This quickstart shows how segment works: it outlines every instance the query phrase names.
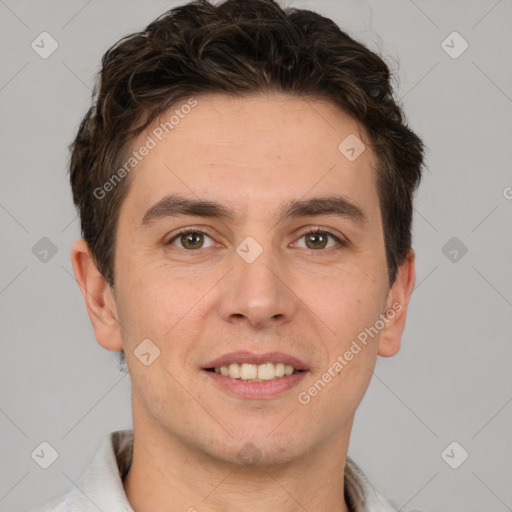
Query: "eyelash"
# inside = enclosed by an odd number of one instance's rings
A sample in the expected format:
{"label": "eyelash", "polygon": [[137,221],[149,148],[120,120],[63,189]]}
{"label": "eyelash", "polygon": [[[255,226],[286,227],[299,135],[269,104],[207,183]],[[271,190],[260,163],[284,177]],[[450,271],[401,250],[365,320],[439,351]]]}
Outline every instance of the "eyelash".
{"label": "eyelash", "polygon": [[[315,228],[302,233],[298,238],[299,239],[311,234],[324,234],[329,236],[335,240],[339,245],[339,247],[332,247],[318,250],[310,249],[311,251],[316,252],[328,251],[330,249],[340,250],[348,245],[346,242],[327,230],[324,230],[320,228]],[[213,240],[213,238],[207,233],[198,229],[185,228],[177,233],[168,241],[166,245],[170,245],[183,234],[203,234],[209,237]],[[190,250],[188,249],[177,247],[177,249],[189,252],[197,252],[201,250],[201,249]]]}

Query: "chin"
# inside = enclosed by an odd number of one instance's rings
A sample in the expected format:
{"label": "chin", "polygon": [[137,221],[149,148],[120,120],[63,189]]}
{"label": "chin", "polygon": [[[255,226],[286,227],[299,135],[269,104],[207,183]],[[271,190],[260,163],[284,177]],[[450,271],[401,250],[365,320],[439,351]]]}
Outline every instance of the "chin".
{"label": "chin", "polygon": [[278,435],[269,434],[268,429],[236,436],[236,440],[227,436],[223,442],[206,443],[205,450],[207,455],[224,463],[248,467],[257,468],[286,464],[300,457],[306,449],[307,445],[304,439],[299,439],[296,432],[282,432]]}
{"label": "chin", "polygon": [[300,456],[297,446],[291,446],[287,447],[279,446],[266,446],[258,445],[250,441],[244,444],[236,451],[221,454],[222,460],[226,463],[249,468],[259,468],[264,469],[272,466],[285,465],[291,462]]}

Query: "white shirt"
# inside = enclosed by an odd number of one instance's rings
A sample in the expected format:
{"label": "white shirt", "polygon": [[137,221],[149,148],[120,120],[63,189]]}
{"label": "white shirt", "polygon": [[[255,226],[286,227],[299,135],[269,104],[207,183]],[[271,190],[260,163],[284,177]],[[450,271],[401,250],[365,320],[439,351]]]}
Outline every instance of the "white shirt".
{"label": "white shirt", "polygon": [[[69,493],[62,495],[43,506],[32,512],[96,512],[100,510],[104,512],[134,512],[129,503],[124,489],[122,480],[127,473],[131,464],[133,444],[133,430],[122,430],[112,432],[105,437],[94,459]],[[376,492],[362,471],[348,456],[345,467],[345,498],[350,512],[397,512],[397,509]]]}

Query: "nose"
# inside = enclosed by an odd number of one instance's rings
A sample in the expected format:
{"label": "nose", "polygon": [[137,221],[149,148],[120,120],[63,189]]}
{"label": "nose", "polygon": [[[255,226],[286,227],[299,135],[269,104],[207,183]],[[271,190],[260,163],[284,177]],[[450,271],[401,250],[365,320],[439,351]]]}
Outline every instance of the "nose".
{"label": "nose", "polygon": [[231,323],[247,323],[255,329],[271,328],[291,321],[295,314],[298,306],[298,300],[291,288],[291,279],[285,268],[285,264],[279,264],[278,258],[274,257],[270,249],[266,249],[250,264],[236,253],[233,254],[233,268],[222,282],[222,286],[219,310],[220,314],[224,321]]}

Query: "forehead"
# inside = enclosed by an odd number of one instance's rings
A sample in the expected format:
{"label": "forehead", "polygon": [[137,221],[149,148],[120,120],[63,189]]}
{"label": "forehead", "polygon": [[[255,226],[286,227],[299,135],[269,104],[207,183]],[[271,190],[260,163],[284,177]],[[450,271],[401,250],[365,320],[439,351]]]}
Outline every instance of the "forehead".
{"label": "forehead", "polygon": [[[298,199],[337,191],[351,197],[356,203],[366,203],[366,209],[378,208],[375,181],[375,159],[369,147],[364,145],[365,136],[357,122],[333,104],[324,100],[305,99],[285,94],[272,94],[236,98],[224,95],[203,95],[178,103],[156,121],[133,142],[131,151],[136,151],[146,145],[151,147],[137,164],[130,176],[132,182],[124,202],[130,204],[130,212],[139,213],[166,195],[176,193],[195,198],[209,198],[218,202],[229,203],[233,208],[246,213],[249,207],[254,215],[258,210],[263,216],[275,201],[281,204],[283,199]],[[357,158],[346,158],[355,152],[347,153],[347,144],[359,152],[364,149]]]}

